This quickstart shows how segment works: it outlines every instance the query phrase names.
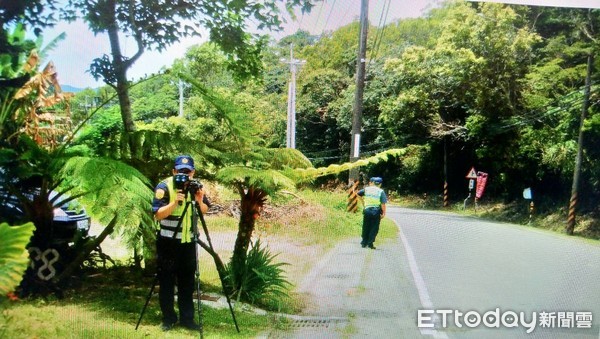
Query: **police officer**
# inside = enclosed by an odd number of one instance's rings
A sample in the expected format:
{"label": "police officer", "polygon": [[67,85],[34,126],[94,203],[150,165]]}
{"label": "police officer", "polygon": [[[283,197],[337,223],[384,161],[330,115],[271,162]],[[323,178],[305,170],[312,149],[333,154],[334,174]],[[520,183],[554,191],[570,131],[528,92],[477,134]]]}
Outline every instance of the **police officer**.
{"label": "police officer", "polygon": [[372,249],[376,249],[373,244],[378,233],[381,219],[385,217],[386,209],[387,197],[385,193],[381,188],[382,181],[382,177],[372,177],[369,181],[369,185],[363,189],[359,190],[358,194],[361,198],[361,201],[364,208],[363,213],[362,238],[361,243],[362,248],[368,247]]}
{"label": "police officer", "polygon": [[[205,213],[208,209],[210,204],[204,194],[202,188],[197,189],[193,197],[184,190],[175,190],[173,175],[156,185],[152,207],[155,219],[159,221],[160,229],[157,236],[158,278],[160,286],[159,299],[162,316],[162,323],[161,328],[165,331],[170,330],[178,320],[174,308],[174,288],[176,283],[178,288],[178,304],[180,325],[189,329],[200,330],[200,326],[194,321],[194,308],[193,299],[196,265],[196,249],[193,234],[192,219],[195,202],[199,204],[201,212]],[[189,154],[176,157],[172,174],[187,174],[189,179],[186,184],[193,179],[195,173],[194,160]],[[186,215],[182,215],[187,204]]]}

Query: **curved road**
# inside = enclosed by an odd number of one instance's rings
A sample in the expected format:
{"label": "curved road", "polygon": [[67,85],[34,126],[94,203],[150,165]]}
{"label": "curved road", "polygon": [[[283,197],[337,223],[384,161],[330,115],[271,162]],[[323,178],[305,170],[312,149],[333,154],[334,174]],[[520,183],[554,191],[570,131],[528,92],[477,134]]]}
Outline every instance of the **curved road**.
{"label": "curved road", "polygon": [[400,228],[399,237],[391,241],[376,243],[377,250],[361,249],[358,238],[340,243],[317,265],[296,290],[312,300],[305,316],[296,318],[292,323],[292,332],[271,332],[269,338],[289,337],[352,338],[600,338],[600,243],[515,225],[492,222],[446,213],[390,207],[387,214]]}

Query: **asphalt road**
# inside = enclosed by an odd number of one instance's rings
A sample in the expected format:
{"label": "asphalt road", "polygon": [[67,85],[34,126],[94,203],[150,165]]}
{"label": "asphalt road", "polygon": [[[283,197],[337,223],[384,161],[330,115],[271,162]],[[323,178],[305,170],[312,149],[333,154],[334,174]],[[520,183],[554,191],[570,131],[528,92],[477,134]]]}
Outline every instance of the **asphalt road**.
{"label": "asphalt road", "polygon": [[321,338],[593,338],[600,338],[600,244],[522,226],[484,221],[448,213],[406,209],[390,207],[387,214],[400,228],[399,237],[389,242],[376,242],[377,250],[364,249],[359,246],[359,237],[339,244],[320,261],[296,290],[313,302],[304,315],[292,321],[293,332],[272,332],[268,337]]}

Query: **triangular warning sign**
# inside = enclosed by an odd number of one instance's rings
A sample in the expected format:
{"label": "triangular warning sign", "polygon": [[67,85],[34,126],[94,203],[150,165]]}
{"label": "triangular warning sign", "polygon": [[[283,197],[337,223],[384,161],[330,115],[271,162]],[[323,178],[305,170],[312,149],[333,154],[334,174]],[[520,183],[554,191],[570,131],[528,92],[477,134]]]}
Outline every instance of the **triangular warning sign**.
{"label": "triangular warning sign", "polygon": [[477,179],[477,175],[474,167],[472,167],[466,177],[468,179]]}

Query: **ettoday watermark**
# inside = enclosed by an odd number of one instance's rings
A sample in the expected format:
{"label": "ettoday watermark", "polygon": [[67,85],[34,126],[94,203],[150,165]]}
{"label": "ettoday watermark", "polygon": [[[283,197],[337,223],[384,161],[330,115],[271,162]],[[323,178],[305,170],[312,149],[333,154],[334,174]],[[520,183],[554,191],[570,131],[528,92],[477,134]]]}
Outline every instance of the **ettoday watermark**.
{"label": "ettoday watermark", "polygon": [[546,328],[592,328],[592,312],[584,311],[557,311],[549,312],[545,311],[539,312],[517,312],[509,310],[503,311],[497,308],[483,313],[476,311],[463,312],[458,310],[445,309],[433,310],[430,309],[418,310],[417,319],[417,326],[420,328],[433,328],[439,326],[446,328],[452,323],[459,328],[465,327],[472,328],[483,326],[487,328],[511,328],[522,327],[526,329],[526,333],[532,333],[537,327]]}

